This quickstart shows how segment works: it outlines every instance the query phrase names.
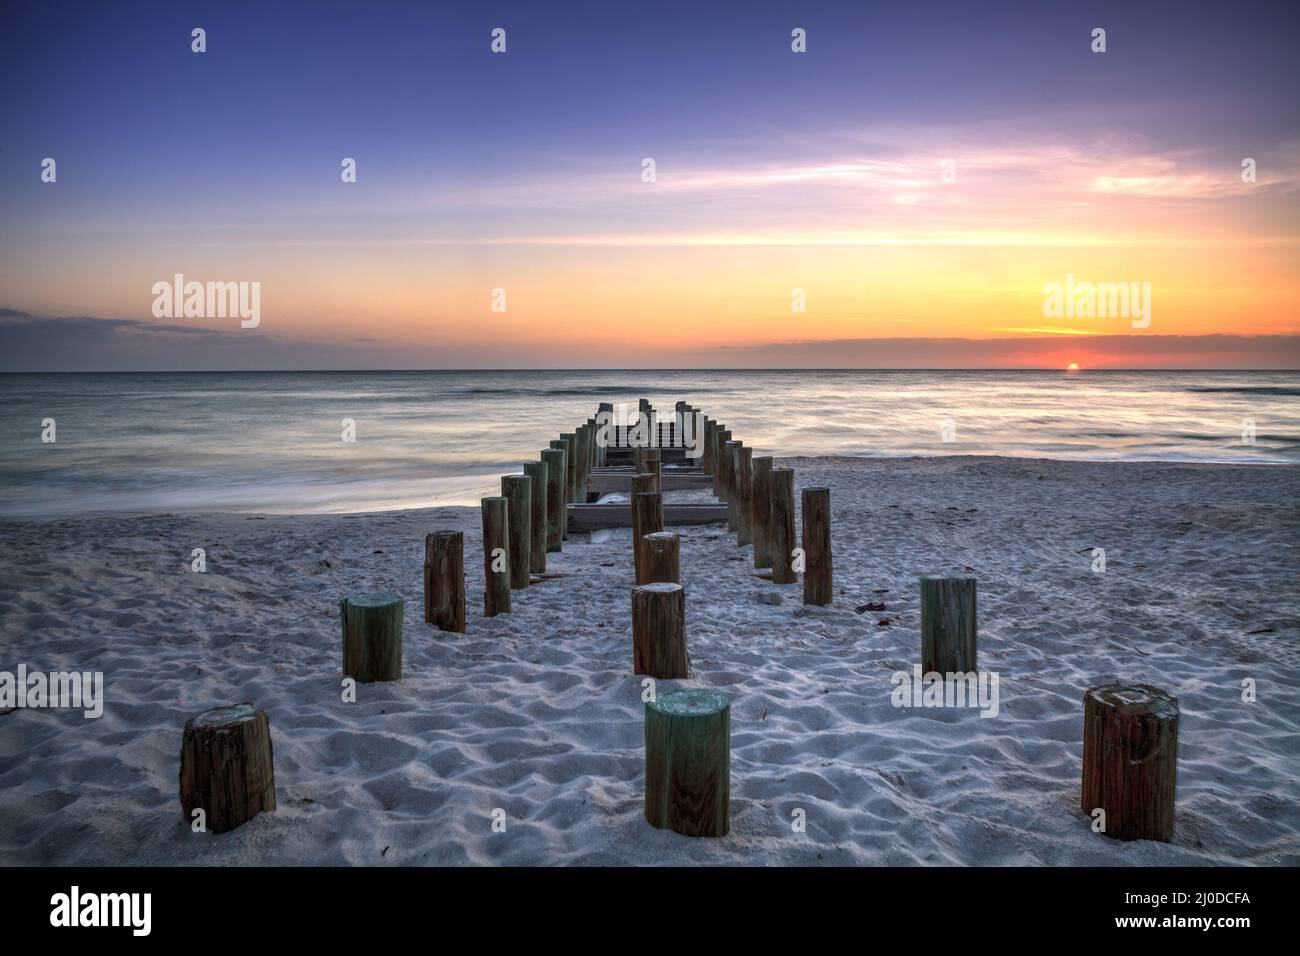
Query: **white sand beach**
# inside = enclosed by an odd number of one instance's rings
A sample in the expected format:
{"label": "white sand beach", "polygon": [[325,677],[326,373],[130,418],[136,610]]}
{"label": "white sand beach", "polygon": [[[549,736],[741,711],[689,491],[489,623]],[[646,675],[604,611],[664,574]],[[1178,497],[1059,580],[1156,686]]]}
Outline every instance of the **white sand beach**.
{"label": "white sand beach", "polygon": [[[643,817],[643,680],[631,672],[629,530],[597,543],[575,534],[547,565],[567,574],[515,593],[513,614],[484,619],[479,510],[459,508],[333,516],[151,515],[0,521],[0,669],[103,671],[104,716],[26,708],[0,713],[0,864],[319,865],[787,864],[1154,865],[1300,863],[1300,474],[1295,467],[949,457],[930,459],[790,458],[797,485],[831,488],[836,595],[831,607],[803,607],[800,588],[756,579],[750,553],[720,526],[680,529],[692,678],[678,683],[724,691],[732,700],[731,834],[696,840],[651,827]],[[1124,844],[1093,833],[1079,806],[1083,692],[1112,679],[1157,684],[1181,701],[1175,840]],[[278,808],[225,835],[190,832],[177,800],[182,725],[201,710],[251,700],[270,715]],[[961,573],[978,578],[980,667],[1000,675],[999,715],[986,719],[975,709],[903,709],[892,706],[890,675],[919,663],[918,575]],[[339,598],[365,590],[394,590],[406,599],[403,680],[360,685],[358,703],[341,701]],[[444,527],[466,532],[468,633],[446,634],[422,623],[423,534]],[[191,549],[206,548],[207,572],[190,571]],[[492,809],[505,809],[506,832],[492,833]],[[1256,681],[1258,700],[1242,701],[1243,679]],[[1093,548],[1105,548],[1106,572],[1094,573]],[[794,810],[806,811],[806,833],[791,827]]]}

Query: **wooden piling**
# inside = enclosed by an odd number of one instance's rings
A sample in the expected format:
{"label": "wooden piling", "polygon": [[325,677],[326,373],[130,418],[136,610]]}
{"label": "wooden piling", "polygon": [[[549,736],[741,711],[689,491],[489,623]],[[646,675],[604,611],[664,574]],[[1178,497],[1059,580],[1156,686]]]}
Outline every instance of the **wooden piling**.
{"label": "wooden piling", "polygon": [[662,460],[657,448],[652,455],[648,455],[645,462],[645,471],[653,476],[653,481],[654,491],[662,494],[663,490],[662,469]]}
{"label": "wooden piling", "polygon": [[597,444],[596,440],[598,428],[595,419],[590,419],[585,423],[586,439],[586,454],[581,486],[582,498],[583,503],[589,500],[587,486],[588,482],[597,462]]}
{"label": "wooden piling", "polygon": [[797,583],[797,576],[793,568],[793,550],[795,546],[794,472],[787,468],[772,468],[769,486],[770,515],[769,520],[769,552],[772,569],[772,579],[774,583],[783,584]]}
{"label": "wooden piling", "polygon": [[565,455],[564,465],[558,476],[563,500],[566,506],[565,519],[561,523],[561,541],[568,539],[567,518],[567,506],[572,500],[570,482],[570,470],[569,459],[572,453],[570,444],[568,440],[563,438],[550,441],[550,449],[563,451]]}
{"label": "wooden piling", "polygon": [[771,568],[770,545],[770,495],[773,460],[771,456],[752,457],[751,510],[751,519],[754,565],[754,569]]}
{"label": "wooden piling", "polygon": [[703,467],[702,455],[704,448],[704,434],[705,430],[702,417],[694,406],[685,406],[678,433],[680,446],[684,449],[686,463],[693,463],[697,466]]}
{"label": "wooden piling", "polygon": [[737,467],[739,451],[743,446],[743,442],[733,440],[726,442],[724,453],[726,460],[724,468],[724,482],[725,486],[724,497],[728,505],[728,517],[727,530],[733,532],[738,531],[738,484]]}
{"label": "wooden piling", "polygon": [[643,535],[641,575],[638,579],[637,584],[662,583],[680,583],[680,545],[679,536],[676,532],[658,531]]}
{"label": "wooden piling", "polygon": [[424,621],[444,631],[464,633],[466,628],[463,531],[440,531],[427,534],[425,541],[424,582]]}
{"label": "wooden piling", "polygon": [[605,440],[597,442],[597,452],[596,461],[598,466],[605,466],[607,462],[607,454],[609,445],[613,443],[615,431],[614,406],[612,402],[603,402],[599,405],[597,417],[599,421],[602,417],[606,428],[598,430],[598,440],[603,435]]}
{"label": "wooden piling", "polygon": [[652,583],[634,587],[632,593],[633,639],[633,661],[634,673],[648,675],[657,679],[683,679],[688,677],[688,659],[685,629],[684,590],[680,584],[666,583]]}
{"label": "wooden piling", "polygon": [[925,673],[964,673],[977,671],[976,579],[964,577],[923,576],[920,580],[922,667]]}
{"label": "wooden piling", "polygon": [[714,422],[707,415],[704,419],[704,426],[702,438],[702,445],[701,466],[706,474],[713,475],[713,458],[712,449]]}
{"label": "wooden piling", "polygon": [[634,569],[634,580],[641,584],[646,560],[645,553],[644,536],[664,530],[663,518],[662,495],[653,491],[644,491],[633,494],[631,499]]}
{"label": "wooden piling", "polygon": [[564,493],[564,483],[567,472],[565,458],[566,454],[563,449],[551,448],[541,451],[541,459],[547,464],[546,496],[547,514],[547,551],[558,552],[562,551],[562,544],[567,532],[567,503]]}
{"label": "wooden piling", "polygon": [[752,449],[739,444],[734,453],[732,467],[736,522],[736,542],[738,546],[750,545],[753,541],[751,520],[752,476]]}
{"label": "wooden piling", "polygon": [[585,424],[578,426],[575,430],[575,449],[574,498],[575,503],[585,503],[587,499],[586,482],[590,449],[590,433]]}
{"label": "wooden piling", "polygon": [[491,617],[501,613],[511,613],[510,535],[509,531],[508,502],[505,497],[484,497],[481,503],[485,585],[484,598],[485,616]]}
{"label": "wooden piling", "polygon": [[381,592],[359,594],[339,601],[342,636],[343,674],[362,683],[399,680],[402,675],[404,600],[396,594]]}
{"label": "wooden piling", "polygon": [[180,756],[179,795],[185,824],[193,826],[196,821],[194,810],[203,810],[203,824],[207,832],[220,834],[235,829],[261,812],[276,810],[272,743],[267,714],[246,702],[241,704],[209,710],[188,720],[184,727]]}
{"label": "wooden piling", "polygon": [[601,464],[600,457],[600,443],[599,439],[601,430],[599,416],[587,420],[589,435],[588,476]]}
{"label": "wooden piling", "polygon": [[547,496],[548,466],[544,461],[524,463],[523,469],[530,482],[531,499],[530,506],[530,572],[534,574],[542,574],[546,572],[546,559],[548,536],[548,500]]}
{"label": "wooden piling", "polygon": [[1107,684],[1089,689],[1084,696],[1084,731],[1081,805],[1083,812],[1091,817],[1098,808],[1104,811],[1104,834],[1112,839],[1170,841],[1174,831],[1179,715],[1178,699],[1151,685]]}
{"label": "wooden piling", "polygon": [[694,837],[721,837],[729,833],[730,733],[729,698],[715,691],[695,688],[661,693],[645,703],[646,817],[650,825]]}
{"label": "wooden piling", "polygon": [[579,451],[575,433],[561,433],[560,440],[567,442],[566,476],[566,501],[573,503],[578,502],[578,497],[576,473],[576,461]]}
{"label": "wooden piling", "polygon": [[525,589],[530,583],[531,547],[531,479],[525,475],[506,475],[501,478],[502,495],[508,502],[509,539],[510,547],[510,585],[512,589]]}
{"label": "wooden piling", "polygon": [[721,500],[720,482],[721,478],[721,455],[720,448],[724,426],[718,422],[713,429],[710,441],[710,449],[712,468],[710,473],[713,480],[714,495]]}
{"label": "wooden piling", "polygon": [[715,453],[717,457],[717,471],[715,489],[715,495],[722,501],[729,502],[730,484],[729,476],[731,455],[727,444],[732,441],[731,431],[727,429],[721,429],[716,433],[715,448]]}
{"label": "wooden piling", "polygon": [[802,489],[802,545],[806,564],[803,579],[804,605],[826,605],[831,603],[833,598],[833,569],[830,527],[830,493],[828,488],[820,487]]}

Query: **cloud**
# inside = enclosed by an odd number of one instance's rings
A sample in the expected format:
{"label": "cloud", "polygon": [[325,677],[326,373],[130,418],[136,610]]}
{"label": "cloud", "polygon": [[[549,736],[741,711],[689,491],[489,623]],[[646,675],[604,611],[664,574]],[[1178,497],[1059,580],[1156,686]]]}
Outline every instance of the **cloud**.
{"label": "cloud", "polygon": [[[38,316],[0,308],[0,372],[157,371],[235,371],[445,368],[449,369],[627,367],[627,354],[595,345],[578,353],[572,348],[502,350],[479,346],[415,347],[359,337],[336,343],[284,339],[256,330],[225,330],[115,318]],[[1051,335],[1022,338],[868,338],[785,341],[713,348],[679,348],[667,345],[647,353],[640,367],[689,368],[1057,368],[1075,360],[1084,368],[1217,368],[1300,369],[1300,335]]]}
{"label": "cloud", "polygon": [[[39,316],[13,309],[0,310],[0,372],[91,371],[167,371],[347,367],[357,362],[357,357],[350,348],[324,343],[295,342],[252,330],[237,329],[229,331],[201,326],[88,316]],[[363,364],[374,358],[362,355]]]}
{"label": "cloud", "polygon": [[1055,335],[1030,338],[975,339],[957,338],[890,338],[773,342],[760,345],[695,350],[691,363],[699,367],[800,368],[1057,368],[1075,360],[1085,369],[1116,368],[1300,369],[1300,336],[1278,335],[1245,336],[1216,334],[1212,335]]}

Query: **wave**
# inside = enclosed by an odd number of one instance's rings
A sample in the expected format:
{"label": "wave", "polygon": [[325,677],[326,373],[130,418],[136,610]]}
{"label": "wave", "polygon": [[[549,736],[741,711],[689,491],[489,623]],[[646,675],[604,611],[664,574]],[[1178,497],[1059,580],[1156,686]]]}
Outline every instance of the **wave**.
{"label": "wave", "polygon": [[1188,386],[1185,391],[1196,393],[1254,394],[1259,395],[1274,395],[1292,397],[1300,396],[1300,387],[1282,386]]}
{"label": "wave", "polygon": [[[599,401],[618,401],[617,396],[622,393],[646,395],[662,393],[665,386],[660,383],[652,385],[594,385],[590,387],[529,387],[525,386],[503,387],[479,387],[450,391],[447,396],[462,395],[513,397],[597,397]],[[691,389],[691,394],[703,394],[709,390]],[[636,399],[622,399],[630,404],[634,404]]]}

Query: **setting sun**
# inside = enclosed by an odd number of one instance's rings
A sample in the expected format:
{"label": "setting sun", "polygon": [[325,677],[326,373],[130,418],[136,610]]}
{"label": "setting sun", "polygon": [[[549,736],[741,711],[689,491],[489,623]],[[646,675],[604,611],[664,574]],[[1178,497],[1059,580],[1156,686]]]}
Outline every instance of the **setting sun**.
{"label": "setting sun", "polygon": [[1080,369],[1077,363],[1071,362],[1067,367],[1067,372],[1076,372]]}

